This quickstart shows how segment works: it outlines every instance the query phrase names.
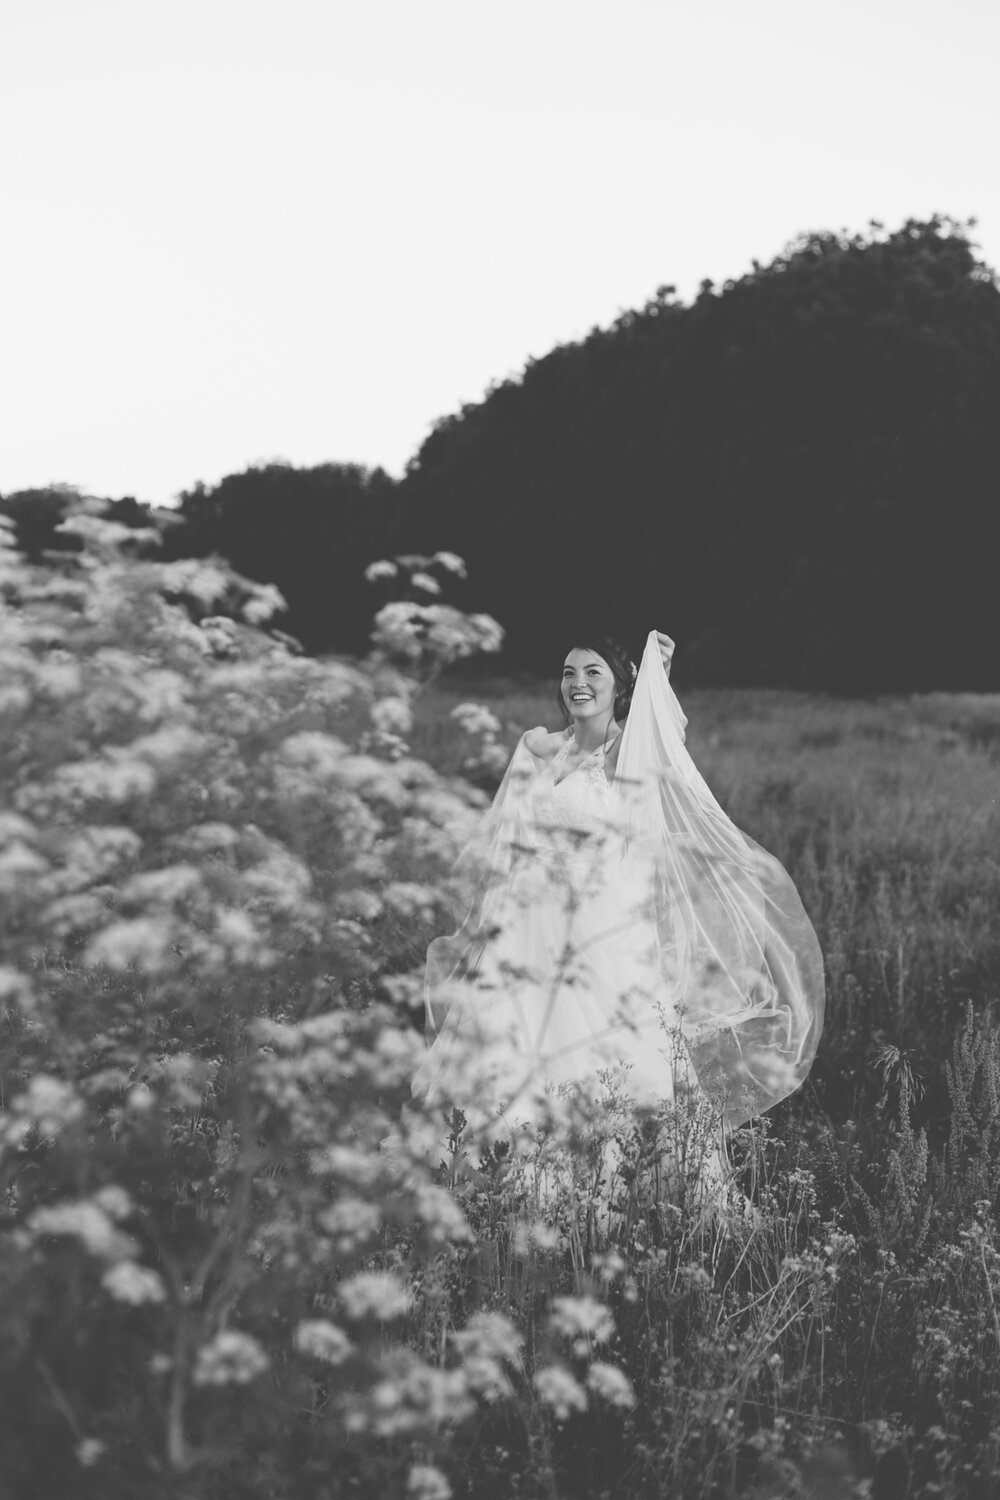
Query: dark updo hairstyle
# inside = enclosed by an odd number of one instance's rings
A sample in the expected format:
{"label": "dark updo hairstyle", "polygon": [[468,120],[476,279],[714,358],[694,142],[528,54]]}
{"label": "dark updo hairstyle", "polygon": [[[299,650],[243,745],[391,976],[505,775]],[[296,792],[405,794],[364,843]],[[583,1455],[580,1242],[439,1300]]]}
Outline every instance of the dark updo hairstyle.
{"label": "dark updo hairstyle", "polygon": [[[616,693],[613,708],[613,720],[622,724],[627,717],[631,703],[637,669],[627,650],[613,636],[584,632],[567,648],[563,661],[572,649],[589,650],[600,656],[612,671]],[[561,681],[557,687],[557,700],[564,723],[568,729],[570,718],[562,694]]]}

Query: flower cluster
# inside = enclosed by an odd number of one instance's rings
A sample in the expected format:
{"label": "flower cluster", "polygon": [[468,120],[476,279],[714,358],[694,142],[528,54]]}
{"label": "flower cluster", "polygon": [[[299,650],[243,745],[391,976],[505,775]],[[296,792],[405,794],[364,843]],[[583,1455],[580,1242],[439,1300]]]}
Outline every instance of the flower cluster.
{"label": "flower cluster", "polygon": [[[384,617],[376,635],[382,654],[361,666],[307,660],[262,626],[284,608],[276,589],[240,578],[221,561],[156,562],[135,556],[135,536],[85,503],[66,525],[83,547],[54,567],[29,567],[13,550],[10,528],[0,523],[0,927],[5,939],[0,979],[0,1164],[8,1210],[0,1226],[0,1252],[21,1320],[9,1351],[14,1427],[66,1425],[84,1467],[126,1447],[189,1476],[230,1421],[226,1392],[238,1387],[249,1413],[278,1393],[292,1408],[307,1386],[333,1382],[336,1433],[425,1433],[503,1392],[512,1337],[480,1329],[452,1347],[448,1372],[415,1358],[404,1341],[416,1294],[406,1269],[382,1262],[388,1242],[439,1255],[469,1238],[462,1207],[434,1180],[425,1120],[404,1108],[422,1039],[382,978],[402,978],[441,907],[441,886],[482,799],[467,783],[442,777],[407,751],[416,683],[387,657],[444,662],[499,645],[499,627],[438,604]],[[444,552],[409,567],[414,591],[432,595],[464,569]],[[432,1464],[410,1465],[410,1493],[445,1495],[448,1483]],[[31,1350],[58,1347],[58,1394]],[[114,1378],[95,1382],[87,1363],[96,1347]],[[123,1410],[145,1440],[122,1442]]]}

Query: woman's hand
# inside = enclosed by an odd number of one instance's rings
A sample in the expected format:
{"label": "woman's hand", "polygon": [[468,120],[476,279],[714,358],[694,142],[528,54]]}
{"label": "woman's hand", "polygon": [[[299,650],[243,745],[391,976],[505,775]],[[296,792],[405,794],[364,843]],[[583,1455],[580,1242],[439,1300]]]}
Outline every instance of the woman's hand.
{"label": "woman's hand", "polygon": [[669,675],[672,658],[675,650],[675,642],[667,635],[657,630],[656,635],[661,657],[666,674]]}

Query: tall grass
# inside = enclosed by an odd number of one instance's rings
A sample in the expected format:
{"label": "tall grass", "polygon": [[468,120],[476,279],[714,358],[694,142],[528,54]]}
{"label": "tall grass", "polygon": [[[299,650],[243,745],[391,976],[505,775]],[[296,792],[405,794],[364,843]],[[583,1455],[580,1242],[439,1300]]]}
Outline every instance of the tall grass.
{"label": "tall grass", "polygon": [[[414,700],[415,680],[386,663],[309,663],[257,629],[276,600],[212,562],[137,562],[126,537],[84,506],[73,523],[85,549],[57,571],[27,568],[0,526],[0,1190],[0,1500],[45,1493],[91,1500],[666,1500],[803,1494],[984,1497],[1000,1486],[1000,1034],[992,1025],[1000,984],[996,928],[998,700],[962,696],[855,705],[781,694],[689,694],[693,753],[733,818],[788,865],[821,934],[831,995],[826,1040],[807,1088],[732,1139],[725,1174],[716,1170],[714,1120],[691,1094],[637,1115],[610,1079],[603,1099],[555,1098],[551,1126],[519,1153],[477,1138],[461,1114],[429,1121],[409,1098],[421,1045],[412,1006],[428,941],[447,919],[446,870],[483,794],[520,729],[553,719],[549,686],[438,682]],[[476,644],[455,612],[432,614],[442,652]],[[398,609],[380,621],[416,664],[408,619]],[[450,708],[480,697],[494,717]]]}
{"label": "tall grass", "polygon": [[[435,1337],[457,1308],[501,1307],[529,1325],[533,1303],[563,1293],[604,1295],[616,1318],[615,1355],[632,1379],[637,1403],[595,1423],[592,1415],[567,1413],[539,1458],[539,1414],[524,1402],[499,1436],[487,1425],[463,1460],[477,1476],[469,1494],[720,1496],[734,1494],[986,1495],[1000,1492],[1000,1035],[992,1026],[1000,991],[1000,697],[941,696],[856,703],[791,694],[712,691],[684,695],[691,751],[728,813],[791,870],[819,933],[827,964],[829,1010],[822,1052],[806,1090],[731,1142],[733,1180],[727,1203],[707,1215],[653,1179],[649,1135],[619,1133],[611,1156],[593,1139],[564,1170],[591,1178],[557,1194],[541,1194],[523,1164],[484,1159],[482,1173],[455,1184],[477,1229],[476,1243],[434,1305]],[[423,755],[446,770],[456,770],[463,749],[447,718],[452,703],[471,696],[488,703],[511,738],[534,723],[557,723],[547,686],[445,683],[425,694],[412,739]],[[606,1151],[616,1134],[613,1109],[596,1132]],[[518,1229],[526,1220],[538,1226],[534,1241]]]}
{"label": "tall grass", "polygon": [[[810,1097],[838,1121],[865,1119],[887,1098],[903,1065],[910,1072],[919,1119],[944,1129],[948,1106],[941,1061],[971,1002],[981,1013],[1000,996],[1000,695],[942,695],[855,702],[792,693],[702,690],[683,695],[689,747],[713,790],[733,820],[784,863],[794,878],[819,935],[826,960],[829,1000],[826,1034]],[[435,685],[418,704],[413,748],[443,770],[458,770],[464,747],[449,720],[449,709],[464,697],[479,697],[498,716],[511,743],[526,726],[559,723],[550,686],[485,681]]]}

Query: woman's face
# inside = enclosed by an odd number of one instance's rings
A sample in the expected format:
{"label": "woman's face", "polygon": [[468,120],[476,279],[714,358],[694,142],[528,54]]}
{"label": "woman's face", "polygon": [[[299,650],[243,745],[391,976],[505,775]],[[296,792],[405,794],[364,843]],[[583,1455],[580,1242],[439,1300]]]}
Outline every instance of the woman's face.
{"label": "woman's face", "polygon": [[594,651],[577,648],[569,652],[565,660],[561,685],[562,697],[572,722],[589,720],[608,721],[612,715],[616,693],[614,676],[606,661]]}

